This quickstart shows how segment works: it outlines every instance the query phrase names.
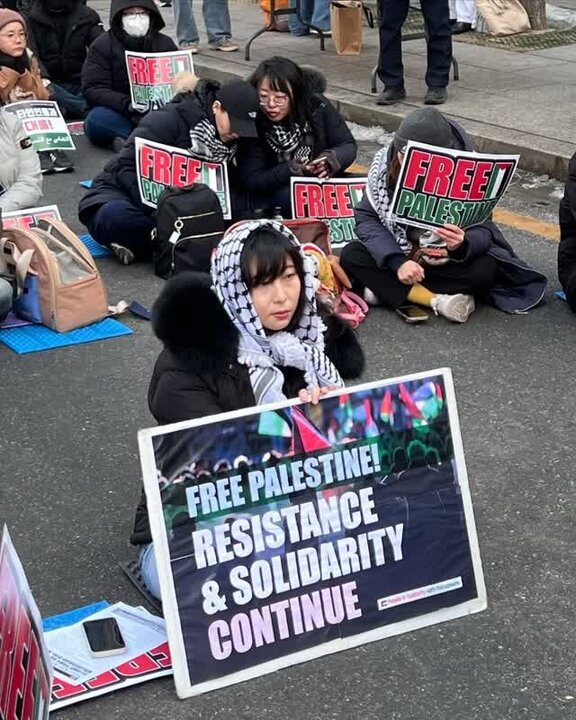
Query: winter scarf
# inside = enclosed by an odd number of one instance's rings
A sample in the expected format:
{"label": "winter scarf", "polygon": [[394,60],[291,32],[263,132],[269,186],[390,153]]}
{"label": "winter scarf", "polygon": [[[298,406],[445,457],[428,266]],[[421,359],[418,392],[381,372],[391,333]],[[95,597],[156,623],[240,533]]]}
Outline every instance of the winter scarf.
{"label": "winter scarf", "polygon": [[0,52],[0,67],[5,67],[15,71],[16,72],[21,75],[30,69],[30,63],[28,53],[26,50],[20,57],[16,57]]}
{"label": "winter scarf", "polygon": [[279,158],[293,160],[302,164],[308,164],[312,159],[312,146],[306,143],[306,138],[311,132],[309,124],[304,122],[304,126],[296,122],[292,127],[288,127],[280,123],[267,123],[265,133],[266,142]]}
{"label": "winter scarf", "polygon": [[235,155],[237,148],[235,142],[229,145],[222,142],[218,137],[216,128],[209,119],[205,118],[190,130],[190,139],[191,143],[189,151],[193,156],[199,159],[222,163],[227,163],[231,161]]}
{"label": "winter scarf", "polygon": [[306,303],[297,327],[292,332],[282,331],[267,335],[253,306],[248,288],[241,278],[241,255],[245,242],[254,231],[267,227],[285,235],[300,252],[300,244],[291,231],[279,222],[271,220],[257,220],[235,225],[225,235],[212,258],[212,278],[216,293],[240,334],[238,361],[249,368],[250,379],[257,405],[284,400],[283,386],[285,378],[279,367],[292,367],[302,370],[308,387],[334,385],[343,388],[343,382],[337,370],[324,353],[324,325],[317,313],[312,273],[305,260],[305,288]]}
{"label": "winter scarf", "polygon": [[366,197],[382,223],[394,237],[400,248],[405,255],[409,255],[412,250],[412,244],[407,236],[406,229],[398,223],[394,219],[389,213],[390,203],[387,184],[388,157],[388,148],[382,148],[375,156],[369,169],[366,187]]}

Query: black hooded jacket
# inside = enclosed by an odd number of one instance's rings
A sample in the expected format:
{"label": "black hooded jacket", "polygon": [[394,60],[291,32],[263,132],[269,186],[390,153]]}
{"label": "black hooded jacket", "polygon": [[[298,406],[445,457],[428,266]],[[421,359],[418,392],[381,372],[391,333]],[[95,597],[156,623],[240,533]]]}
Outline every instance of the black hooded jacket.
{"label": "black hooded jacket", "polygon": [[190,147],[190,130],[203,120],[208,119],[214,123],[212,107],[219,84],[208,80],[200,80],[194,93],[180,93],[170,102],[145,116],[128,140],[120,154],[110,160],[99,175],[94,180],[91,188],[81,201],[79,207],[79,218],[83,223],[104,204],[116,200],[127,200],[147,214],[151,216],[154,210],[141,202],[138,188],[136,166],[135,139],[139,137],[180,148],[186,149]]}
{"label": "black hooded jacket", "polygon": [[[56,83],[80,84],[82,67],[86,58],[88,49],[94,40],[104,32],[101,20],[97,12],[87,6],[80,0],[35,0],[30,6],[26,18],[28,33],[28,45],[38,60],[43,78],[48,78]],[[54,12],[53,9],[61,9],[61,12]]]}
{"label": "black hooded jacket", "polygon": [[[250,407],[256,405],[247,367],[237,362],[239,333],[210,287],[211,283],[208,276],[195,273],[182,273],[169,281],[154,306],[152,319],[154,331],[164,345],[155,365],[148,392],[149,409],[159,424],[167,424]],[[325,335],[325,352],[345,380],[358,378],[364,370],[364,355],[354,330],[346,323],[332,314],[323,318],[327,328]],[[136,545],[151,542],[145,499],[143,498],[138,508],[131,542]],[[296,397],[305,384],[303,373],[295,368],[284,368],[284,392],[287,397]]]}
{"label": "black hooded jacket", "polygon": [[[342,172],[356,160],[357,145],[344,119],[333,105],[323,94],[325,87],[325,79],[312,69],[304,69],[304,74],[312,93],[311,121],[312,157],[317,159],[324,151],[333,151]],[[276,154],[266,141],[265,134],[267,120],[262,112],[258,112],[257,124],[259,139],[239,143],[237,156],[238,178],[239,183],[248,193],[258,195],[274,192],[290,184],[290,179],[293,173],[288,162],[279,162]]]}
{"label": "black hooded jacket", "polygon": [[[110,14],[110,29],[98,38],[91,46],[82,71],[82,92],[90,107],[102,106],[107,107],[124,116],[138,119],[138,115],[130,112],[130,88],[125,57],[125,50],[147,53],[171,52],[177,49],[172,39],[161,32],[165,24],[160,12],[153,0],[112,0]],[[140,7],[148,11],[151,20],[149,32],[142,38],[129,37],[122,28],[122,11],[135,6]]]}

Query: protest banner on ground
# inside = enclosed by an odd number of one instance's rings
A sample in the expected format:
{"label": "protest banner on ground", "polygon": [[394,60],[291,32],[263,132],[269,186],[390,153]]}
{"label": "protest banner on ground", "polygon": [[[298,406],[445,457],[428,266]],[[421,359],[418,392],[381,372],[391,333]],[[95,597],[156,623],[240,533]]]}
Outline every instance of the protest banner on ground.
{"label": "protest banner on ground", "polygon": [[480,611],[486,607],[486,597],[450,370],[438,370],[348,389],[346,393],[324,398],[317,407],[293,401],[140,431],[139,440],[142,467],[178,697],[191,696],[375,640]]}
{"label": "protest banner on ground", "polygon": [[231,204],[226,163],[216,163],[192,157],[186,150],[165,145],[136,137],[136,160],[139,191],[142,202],[149,207],[156,208],[159,195],[168,187],[186,187],[198,182],[208,185],[218,196],[225,219],[231,219]]}
{"label": "protest banner on ground", "polygon": [[193,58],[191,51],[179,50],[170,52],[149,54],[145,53],[139,53],[126,50],[125,55],[130,88],[132,107],[143,112],[162,106],[173,98],[172,83],[176,74],[183,71],[194,72]]}
{"label": "protest banner on ground", "polygon": [[6,230],[15,227],[26,230],[36,225],[38,220],[42,219],[51,220],[56,220],[61,221],[61,217],[58,206],[54,205],[50,205],[22,210],[6,212],[3,212],[1,217],[2,221],[2,225]]}
{"label": "protest banner on ground", "polygon": [[292,177],[291,182],[292,215],[294,219],[308,219],[313,218],[323,220],[328,226],[330,230],[330,242],[332,247],[340,247],[357,238],[355,230],[354,208],[361,198],[366,184],[366,177],[346,178],[336,178],[323,180],[307,177]]}
{"label": "protest banner on ground", "polygon": [[127,662],[118,663],[115,667],[81,684],[74,684],[68,679],[55,673],[53,682],[50,709],[52,711],[120,689],[168,675],[172,674],[170,655],[168,643],[164,642],[157,647]]}
{"label": "protest banner on ground", "polygon": [[34,720],[43,720],[48,717],[52,675],[52,670],[44,642],[40,614],[33,598],[23,569],[12,543],[6,526],[4,526],[0,548],[0,718],[7,719],[18,718]]}
{"label": "protest banner on ground", "polygon": [[390,217],[407,224],[430,229],[449,223],[465,228],[485,222],[490,216],[506,190],[515,172],[519,155],[486,154],[447,149],[409,141],[390,208]]}
{"label": "protest banner on ground", "polygon": [[52,150],[76,150],[75,146],[71,137],[69,129],[56,102],[52,101],[23,101],[5,105],[4,109],[17,115],[22,121],[24,129],[29,136],[34,146],[37,151]]}

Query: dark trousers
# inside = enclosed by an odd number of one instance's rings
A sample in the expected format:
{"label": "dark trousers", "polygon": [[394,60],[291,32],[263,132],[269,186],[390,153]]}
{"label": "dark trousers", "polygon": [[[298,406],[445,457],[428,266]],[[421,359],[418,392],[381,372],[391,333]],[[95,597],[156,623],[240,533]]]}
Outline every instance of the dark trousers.
{"label": "dark trousers", "polygon": [[113,243],[117,243],[131,250],[138,259],[149,259],[151,255],[151,233],[155,225],[153,219],[129,201],[118,199],[101,205],[91,217],[86,217],[84,221],[92,237],[101,245],[109,246]]}
{"label": "dark trousers", "polygon": [[119,137],[125,140],[128,138],[136,126],[127,117],[123,116],[111,109],[103,106],[99,106],[90,110],[84,122],[84,131],[89,140],[95,145],[102,147],[111,147],[115,138]]}
{"label": "dark trousers", "polygon": [[68,83],[56,83],[52,82],[51,86],[53,94],[53,98],[57,103],[63,115],[66,119],[83,119],[86,114],[88,107],[86,101],[82,95],[80,85],[76,85]]}
{"label": "dark trousers", "polygon": [[[455,294],[460,293],[472,295],[481,300],[486,299],[489,291],[497,284],[498,264],[494,258],[488,255],[483,255],[468,262],[460,263],[451,262],[440,266],[425,265],[425,277],[421,284],[433,293],[442,294]],[[394,309],[406,303],[411,286],[402,284],[398,279],[396,272],[388,268],[379,268],[364,245],[359,242],[352,242],[344,247],[340,260],[343,268],[353,281],[355,291],[361,293],[364,288],[369,288],[384,305]]]}
{"label": "dark trousers", "polygon": [[[448,0],[420,0],[424,17],[427,36],[427,61],[426,84],[432,88],[444,88],[448,86],[452,52],[452,38],[449,17]],[[378,76],[385,86],[398,87],[404,86],[401,41],[401,30],[409,11],[409,0],[379,0],[380,21],[379,36],[380,43],[378,67]]]}

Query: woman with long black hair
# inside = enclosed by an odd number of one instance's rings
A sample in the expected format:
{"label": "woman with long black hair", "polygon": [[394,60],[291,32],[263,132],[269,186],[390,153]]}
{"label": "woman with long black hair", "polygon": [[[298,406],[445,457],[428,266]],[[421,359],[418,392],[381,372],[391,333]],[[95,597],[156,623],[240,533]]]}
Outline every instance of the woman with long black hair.
{"label": "woman with long black hair", "polygon": [[290,217],[290,177],[306,175],[327,178],[340,174],[354,162],[357,152],[357,145],[344,119],[324,96],[325,80],[319,72],[303,68],[287,58],[275,56],[261,62],[250,78],[259,95],[260,109],[257,119],[258,139],[239,144],[237,163],[240,188],[249,195],[252,207],[272,208],[281,207],[283,217]]}

